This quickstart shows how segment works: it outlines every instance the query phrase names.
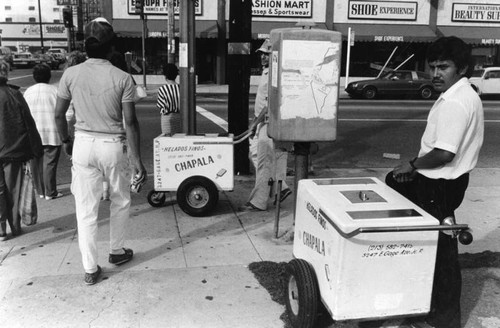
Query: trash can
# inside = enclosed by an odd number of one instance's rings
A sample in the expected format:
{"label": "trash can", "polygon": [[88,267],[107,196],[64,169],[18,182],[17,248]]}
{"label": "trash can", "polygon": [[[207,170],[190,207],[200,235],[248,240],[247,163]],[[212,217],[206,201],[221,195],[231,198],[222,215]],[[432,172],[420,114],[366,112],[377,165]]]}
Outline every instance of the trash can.
{"label": "trash can", "polygon": [[431,228],[439,225],[439,221],[376,178],[358,178],[307,179],[299,181],[297,194],[293,253],[296,259],[304,259],[314,270],[321,299],[334,320],[376,319],[401,316],[421,315],[429,313],[437,247],[438,231]]}

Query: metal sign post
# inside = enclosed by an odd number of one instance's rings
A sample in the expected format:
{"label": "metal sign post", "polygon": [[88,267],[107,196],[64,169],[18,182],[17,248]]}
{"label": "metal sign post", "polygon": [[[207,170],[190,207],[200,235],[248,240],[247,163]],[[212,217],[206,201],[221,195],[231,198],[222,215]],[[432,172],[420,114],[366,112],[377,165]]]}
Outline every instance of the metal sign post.
{"label": "metal sign post", "polygon": [[183,126],[183,131],[189,135],[196,135],[196,130],[195,91],[196,86],[195,81],[195,74],[196,74],[194,62],[195,42],[195,0],[186,0],[180,2],[180,34],[179,57],[180,81],[180,100],[181,114]]}

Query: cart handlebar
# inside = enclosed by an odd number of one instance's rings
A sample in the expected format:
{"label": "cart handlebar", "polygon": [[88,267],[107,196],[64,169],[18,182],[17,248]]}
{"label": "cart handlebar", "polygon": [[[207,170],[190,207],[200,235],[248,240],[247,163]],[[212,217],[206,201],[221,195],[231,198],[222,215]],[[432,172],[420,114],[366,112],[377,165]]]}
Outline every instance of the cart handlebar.
{"label": "cart handlebar", "polygon": [[349,233],[342,232],[338,227],[335,227],[338,232],[345,238],[351,238],[358,235],[362,233],[373,233],[396,232],[405,232],[428,231],[451,231],[455,232],[459,231],[458,236],[460,242],[467,245],[472,241],[472,235],[466,230],[469,230],[469,226],[466,224],[453,224],[451,225],[446,224],[442,225],[435,225],[413,226],[400,226],[378,227],[361,227]]}

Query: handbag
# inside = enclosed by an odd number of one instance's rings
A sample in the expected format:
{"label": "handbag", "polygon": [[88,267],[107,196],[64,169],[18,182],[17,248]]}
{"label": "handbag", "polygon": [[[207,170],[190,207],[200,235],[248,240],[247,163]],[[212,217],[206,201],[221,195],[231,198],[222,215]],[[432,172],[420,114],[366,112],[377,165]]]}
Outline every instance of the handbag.
{"label": "handbag", "polygon": [[32,173],[31,172],[29,162],[24,163],[24,172],[22,182],[20,199],[19,204],[19,210],[22,223],[27,226],[34,225],[37,221],[37,208],[35,190],[34,190]]}
{"label": "handbag", "polygon": [[134,102],[136,103],[142,99],[148,96],[144,88],[140,85],[136,85],[135,93],[134,98]]}

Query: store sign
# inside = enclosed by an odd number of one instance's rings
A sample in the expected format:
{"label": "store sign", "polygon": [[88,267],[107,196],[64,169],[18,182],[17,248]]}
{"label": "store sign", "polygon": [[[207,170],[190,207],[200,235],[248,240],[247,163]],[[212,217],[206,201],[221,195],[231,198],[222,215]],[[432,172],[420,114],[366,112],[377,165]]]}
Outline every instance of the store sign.
{"label": "store sign", "polygon": [[[61,24],[49,24],[45,25],[44,23],[43,28],[43,34],[55,36],[66,36],[66,28]],[[34,35],[39,36],[40,34],[40,25],[38,24],[30,24],[28,25],[24,25],[22,32],[23,35]]]}
{"label": "store sign", "polygon": [[287,17],[308,18],[312,18],[312,0],[252,0],[252,16],[271,17]]}
{"label": "store sign", "polygon": [[500,45],[500,39],[481,39],[481,44],[488,45]]}
{"label": "store sign", "polygon": [[500,4],[472,4],[454,3],[452,9],[452,21],[461,22],[481,22],[500,23]]}
{"label": "store sign", "polygon": [[417,2],[389,1],[364,1],[350,0],[348,10],[348,19],[389,20],[394,20],[415,21],[417,18],[418,6]]}
{"label": "store sign", "polygon": [[[144,15],[168,15],[168,0],[142,0],[144,3]],[[194,0],[194,7],[195,15],[202,15],[202,0]],[[138,15],[135,11],[135,0],[128,0],[128,15]],[[179,5],[181,0],[173,0],[174,8],[174,14],[179,16]]]}
{"label": "store sign", "polygon": [[403,36],[399,36],[383,35],[379,36],[375,35],[374,37],[374,41],[383,42],[403,42],[405,41]]}
{"label": "store sign", "polygon": [[77,6],[78,4],[78,0],[57,0],[57,5],[62,6],[67,6],[72,5]]}

